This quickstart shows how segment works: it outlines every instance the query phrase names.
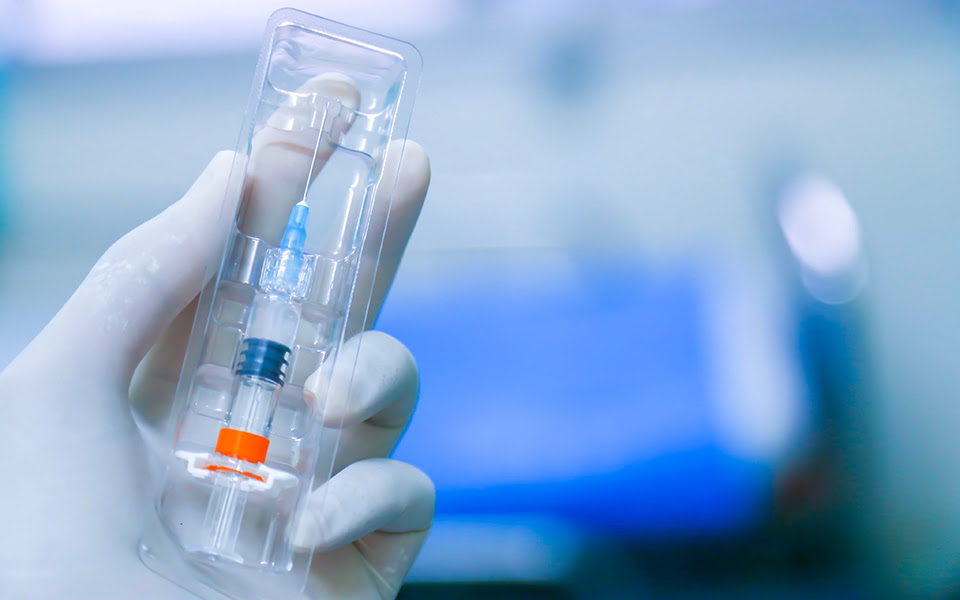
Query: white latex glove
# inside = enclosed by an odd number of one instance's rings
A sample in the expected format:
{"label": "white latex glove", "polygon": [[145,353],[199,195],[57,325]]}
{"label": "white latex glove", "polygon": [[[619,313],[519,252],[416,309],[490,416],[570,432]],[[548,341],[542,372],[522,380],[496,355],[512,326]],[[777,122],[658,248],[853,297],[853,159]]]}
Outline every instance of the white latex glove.
{"label": "white latex glove", "polygon": [[[192,322],[195,302],[207,264],[220,256],[224,237],[219,214],[234,153],[219,153],[181,200],[116,242],[101,258],[71,298],[47,326],[0,375],[0,577],[0,598],[100,598],[174,599],[194,597],[140,564],[137,545],[152,492],[149,463],[168,450],[143,441],[156,440],[155,427],[167,418]],[[333,377],[327,420],[345,422],[336,474],[327,484],[325,505],[311,497],[294,539],[299,545],[316,548],[306,595],[312,598],[393,598],[427,535],[433,517],[434,493],[431,481],[416,468],[387,458],[404,430],[417,400],[418,378],[414,359],[401,343],[384,334],[371,331],[356,314],[347,328],[359,335],[348,342],[342,354],[354,353],[361,338],[353,397],[345,398],[345,372],[318,373],[309,380],[313,386]],[[382,259],[373,289],[371,316],[379,310],[421,208],[429,180],[429,161],[421,146],[407,142],[391,213],[374,212],[370,235],[386,230]],[[262,136],[253,142],[254,178],[263,190],[304,154],[294,140]],[[245,225],[267,234],[286,220],[286,212],[299,199],[294,188],[273,213],[265,209],[255,185],[248,193],[255,209],[247,213]],[[320,80],[349,105],[356,92],[341,79]],[[399,145],[388,149],[383,190],[390,191]],[[366,258],[359,277],[370,281],[372,262]]]}

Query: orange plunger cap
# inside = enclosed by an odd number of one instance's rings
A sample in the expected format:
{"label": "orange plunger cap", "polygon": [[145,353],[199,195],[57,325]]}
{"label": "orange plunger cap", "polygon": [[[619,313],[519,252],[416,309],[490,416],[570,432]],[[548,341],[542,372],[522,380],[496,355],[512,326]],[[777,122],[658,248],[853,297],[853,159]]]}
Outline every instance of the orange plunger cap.
{"label": "orange plunger cap", "polygon": [[263,463],[266,457],[269,444],[268,438],[244,431],[228,428],[221,428],[215,449],[218,453],[253,463]]}

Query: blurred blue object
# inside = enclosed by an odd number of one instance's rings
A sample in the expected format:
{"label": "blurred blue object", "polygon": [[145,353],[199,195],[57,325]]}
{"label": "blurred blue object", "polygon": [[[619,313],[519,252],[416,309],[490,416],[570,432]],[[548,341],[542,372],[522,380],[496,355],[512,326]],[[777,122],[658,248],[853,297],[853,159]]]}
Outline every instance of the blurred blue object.
{"label": "blurred blue object", "polygon": [[412,351],[421,369],[421,397],[415,418],[395,457],[418,465],[435,479],[439,514],[544,514],[567,518],[595,530],[632,536],[713,535],[742,530],[768,516],[773,477],[768,467],[728,455],[717,443],[716,410],[710,378],[704,306],[709,289],[700,267],[689,265],[657,270],[611,256],[561,255],[535,251],[500,251],[434,265],[419,276],[398,278],[377,327],[401,339]]}

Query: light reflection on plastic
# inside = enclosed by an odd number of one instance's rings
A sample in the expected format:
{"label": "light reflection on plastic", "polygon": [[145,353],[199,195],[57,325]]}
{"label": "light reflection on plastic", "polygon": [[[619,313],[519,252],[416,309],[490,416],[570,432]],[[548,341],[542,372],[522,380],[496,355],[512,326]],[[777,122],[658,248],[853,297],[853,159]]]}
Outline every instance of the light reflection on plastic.
{"label": "light reflection on plastic", "polygon": [[782,191],[778,205],[778,219],[790,251],[801,267],[803,283],[809,292],[820,301],[833,304],[846,302],[858,295],[866,281],[866,263],[863,253],[860,227],[857,217],[843,193],[834,183],[820,175],[807,173],[790,180]]}

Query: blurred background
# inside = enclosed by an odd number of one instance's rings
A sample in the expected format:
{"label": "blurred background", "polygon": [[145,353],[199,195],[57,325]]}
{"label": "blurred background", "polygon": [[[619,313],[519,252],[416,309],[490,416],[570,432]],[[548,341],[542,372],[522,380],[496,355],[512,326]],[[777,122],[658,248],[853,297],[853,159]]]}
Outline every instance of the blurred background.
{"label": "blurred background", "polygon": [[[378,326],[408,344],[420,363],[422,386],[417,415],[395,454],[430,473],[438,486],[438,521],[401,598],[801,598],[956,597],[960,592],[960,412],[957,226],[960,221],[960,2],[949,0],[636,0],[434,0],[304,1],[297,8],[409,41],[425,56],[423,76],[410,132],[432,155],[433,179],[427,204]],[[235,147],[265,20],[282,2],[0,0],[0,368],[42,328],[113,240],[180,197],[216,150]]]}

